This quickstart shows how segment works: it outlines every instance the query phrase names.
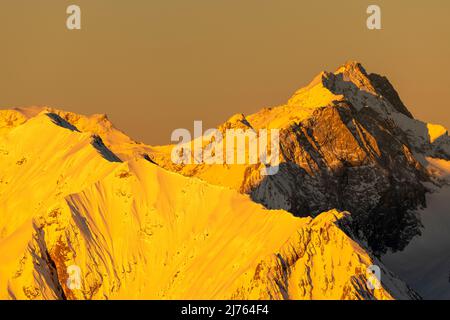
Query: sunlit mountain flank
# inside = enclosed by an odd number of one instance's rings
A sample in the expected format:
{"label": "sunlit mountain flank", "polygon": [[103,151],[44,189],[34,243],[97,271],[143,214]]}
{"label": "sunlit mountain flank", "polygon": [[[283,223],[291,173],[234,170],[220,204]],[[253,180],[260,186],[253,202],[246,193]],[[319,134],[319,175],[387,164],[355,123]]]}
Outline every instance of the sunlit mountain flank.
{"label": "sunlit mountain flank", "polygon": [[[450,139],[446,128],[414,119],[387,78],[366,71],[360,63],[351,60],[333,72],[322,72],[307,86],[295,92],[285,105],[264,109],[252,115],[236,114],[217,128],[223,132],[229,128],[258,129],[280,129],[280,165],[278,174],[267,176],[261,174],[261,165],[240,165],[174,164],[170,157],[173,146],[150,146],[136,142],[114,127],[105,115],[85,116],[48,107],[27,107],[0,111],[0,299],[394,299],[449,298],[448,273],[449,250],[432,250],[437,244],[448,249],[448,215],[448,179],[450,175]],[[381,268],[381,282],[377,288],[371,287],[368,271],[372,265]],[[79,268],[81,275],[79,288],[71,288],[68,271],[72,266]],[[424,270],[417,262],[425,252],[432,268]],[[204,147],[214,142],[204,140]]]}

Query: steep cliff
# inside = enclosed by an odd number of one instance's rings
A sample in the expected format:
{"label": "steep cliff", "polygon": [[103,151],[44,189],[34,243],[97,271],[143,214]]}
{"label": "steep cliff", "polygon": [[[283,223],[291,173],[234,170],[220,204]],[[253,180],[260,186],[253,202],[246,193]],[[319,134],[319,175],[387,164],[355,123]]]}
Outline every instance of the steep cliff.
{"label": "steep cliff", "polygon": [[[280,171],[275,175],[262,177],[260,165],[174,165],[170,159],[169,146],[153,148],[150,152],[152,160],[168,169],[189,176],[196,176],[211,183],[231,187],[243,193],[250,194],[253,200],[271,209],[284,209],[298,216],[315,216],[320,213],[334,208],[350,211],[354,218],[352,229],[362,241],[366,241],[373,251],[380,254],[390,249],[402,250],[413,237],[420,234],[420,223],[415,210],[426,206],[427,183],[431,181],[439,185],[429,168],[427,158],[450,160],[450,139],[445,128],[414,119],[387,78],[374,74],[368,74],[358,62],[350,61],[333,73],[323,71],[307,86],[297,91],[286,105],[264,109],[250,116],[239,115],[235,116],[218,128],[223,131],[227,128],[243,128],[256,131],[265,128],[280,129]],[[213,142],[206,140],[205,145]]]}

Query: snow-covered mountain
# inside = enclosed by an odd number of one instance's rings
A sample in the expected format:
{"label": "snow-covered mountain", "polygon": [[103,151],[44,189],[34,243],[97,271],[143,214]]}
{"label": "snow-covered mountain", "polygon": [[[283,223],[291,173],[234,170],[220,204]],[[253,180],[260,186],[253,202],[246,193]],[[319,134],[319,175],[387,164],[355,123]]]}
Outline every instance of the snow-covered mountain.
{"label": "snow-covered mountain", "polygon": [[[334,72],[322,72],[307,86],[297,91],[285,105],[264,109],[252,115],[236,114],[218,128],[222,132],[230,128],[257,130],[267,128],[280,129],[281,164],[279,172],[272,176],[261,176],[261,165],[176,165],[171,160],[172,145],[155,147],[136,142],[115,128],[105,115],[84,116],[50,108],[28,108],[0,111],[0,298],[70,298],[77,299],[128,298],[182,298],[397,299],[419,298],[410,288],[389,270],[394,271],[424,298],[446,298],[450,291],[448,276],[448,201],[446,195],[450,164],[450,140],[446,128],[414,119],[386,77],[367,73],[359,63],[350,61]],[[79,265],[83,274],[82,290],[67,289],[67,268],[71,265]],[[371,290],[367,284],[367,268],[376,264],[382,268],[382,290]],[[427,253],[428,268],[420,257]]]}
{"label": "snow-covered mountain", "polygon": [[154,161],[164,167],[188,176],[195,176],[214,184],[223,185],[251,195],[252,199],[268,208],[286,210],[298,216],[314,216],[333,208],[350,211],[354,219],[353,228],[361,240],[366,242],[375,253],[382,254],[389,250],[402,250],[422,229],[415,209],[427,206],[426,195],[430,188],[429,183],[440,186],[443,182],[432,171],[434,160],[450,161],[450,140],[447,129],[439,125],[429,124],[414,119],[387,78],[374,74],[368,74],[358,62],[350,61],[332,73],[322,71],[310,84],[296,92],[286,105],[264,109],[250,116],[236,115],[219,128],[247,127],[249,129],[280,128],[281,159],[280,172],[272,176],[262,176],[258,166],[197,165],[175,166],[170,160],[167,147],[161,148],[151,155]]}
{"label": "snow-covered mountain", "polygon": [[[104,116],[87,117],[48,108],[31,108],[0,111],[0,299],[200,299],[413,299],[418,297],[408,286],[385,268],[381,262],[349,237],[349,214],[333,210],[317,216],[300,218],[281,210],[267,210],[244,195],[225,187],[212,185],[199,179],[170,172],[152,163],[148,155],[140,154],[137,149],[151,151],[150,147],[135,143],[114,128]],[[372,264],[382,268],[381,289],[371,289],[367,282],[370,277],[367,270]],[[80,290],[68,284],[69,270],[76,265],[81,273]]]}

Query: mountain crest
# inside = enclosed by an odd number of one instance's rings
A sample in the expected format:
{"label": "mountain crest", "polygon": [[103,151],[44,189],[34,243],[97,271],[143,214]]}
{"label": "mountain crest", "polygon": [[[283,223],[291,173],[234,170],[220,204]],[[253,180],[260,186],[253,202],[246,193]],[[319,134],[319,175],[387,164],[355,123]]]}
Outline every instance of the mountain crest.
{"label": "mountain crest", "polygon": [[335,71],[335,74],[345,73],[367,77],[368,75],[365,69],[360,62],[353,60],[349,60],[341,66]]}
{"label": "mountain crest", "polygon": [[356,85],[358,89],[367,91],[373,94],[377,94],[376,90],[370,81],[369,76],[364,68],[359,62],[355,61],[349,61],[339,68],[334,74],[339,77],[342,76],[342,80],[347,82],[351,82]]}

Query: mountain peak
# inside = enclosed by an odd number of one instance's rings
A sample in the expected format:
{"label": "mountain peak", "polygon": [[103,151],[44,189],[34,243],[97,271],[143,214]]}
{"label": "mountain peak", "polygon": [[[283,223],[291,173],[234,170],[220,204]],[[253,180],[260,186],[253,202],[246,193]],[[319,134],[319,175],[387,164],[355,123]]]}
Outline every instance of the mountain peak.
{"label": "mountain peak", "polygon": [[342,76],[342,80],[352,83],[358,87],[358,89],[366,91],[376,96],[384,97],[393,107],[396,111],[401,113],[412,119],[412,115],[404,104],[393,86],[388,79],[388,78],[374,73],[368,74],[362,64],[351,59],[335,71],[334,76]]}
{"label": "mountain peak", "polygon": [[368,74],[362,64],[356,61],[351,60],[347,62],[335,71],[334,75],[338,77],[338,80],[341,76],[343,81],[350,82],[357,86],[358,89],[366,91],[373,94],[378,94],[370,79]]}
{"label": "mountain peak", "polygon": [[334,73],[325,71],[320,72],[306,87],[302,88],[295,93],[293,97],[289,100],[288,105],[292,106],[309,107],[318,107],[327,105],[344,98],[350,98],[349,95],[354,95],[358,91],[365,91],[374,96],[378,95],[376,88],[373,85],[368,74],[362,64],[354,60],[349,60],[337,69]]}
{"label": "mountain peak", "polygon": [[344,73],[350,74],[366,76],[367,77],[368,75],[365,69],[360,62],[359,62],[355,60],[349,60],[344,64],[336,70],[335,74],[346,74]]}

